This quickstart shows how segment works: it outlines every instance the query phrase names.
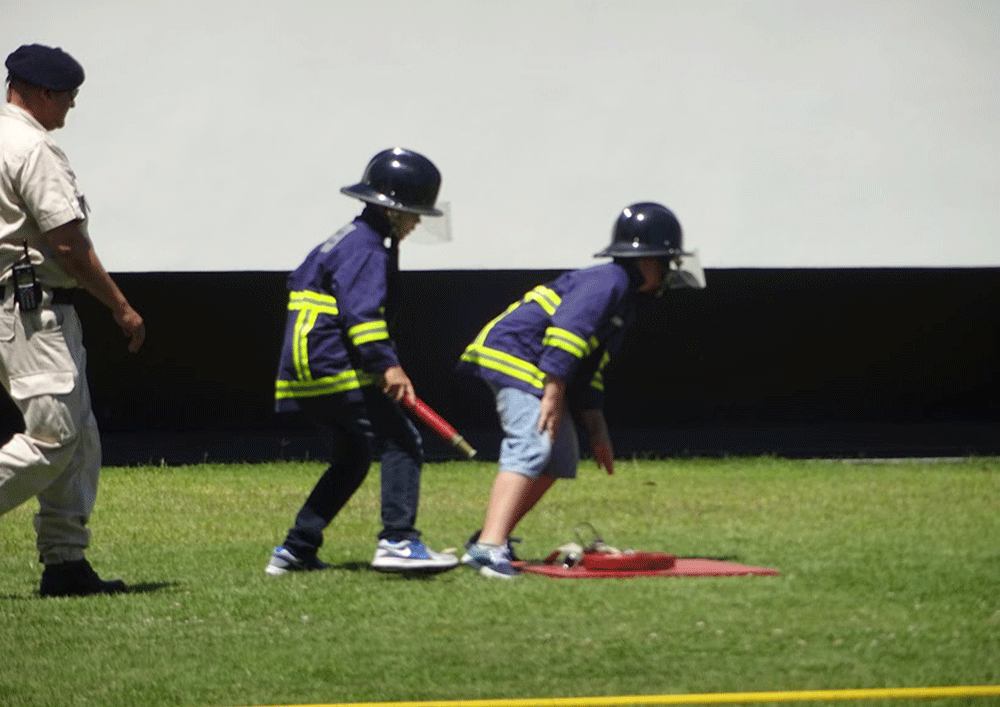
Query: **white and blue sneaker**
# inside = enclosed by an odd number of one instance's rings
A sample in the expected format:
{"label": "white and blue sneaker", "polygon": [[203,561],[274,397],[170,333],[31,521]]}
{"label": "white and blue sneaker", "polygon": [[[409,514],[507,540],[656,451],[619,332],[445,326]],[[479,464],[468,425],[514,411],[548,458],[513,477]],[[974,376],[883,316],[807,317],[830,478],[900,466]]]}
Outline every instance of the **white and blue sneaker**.
{"label": "white and blue sneaker", "polygon": [[462,563],[476,570],[483,576],[498,579],[512,579],[520,573],[512,566],[508,544],[498,546],[476,543],[469,546],[466,553],[461,558]]}
{"label": "white and blue sneaker", "polygon": [[442,571],[452,569],[458,565],[458,559],[455,555],[447,553],[438,553],[429,549],[418,539],[391,542],[386,539],[380,539],[371,566],[374,570],[389,572],[432,571]]}
{"label": "white and blue sneaker", "polygon": [[[513,544],[521,542],[521,538],[509,537],[506,542],[506,547],[510,561],[513,562],[520,561],[520,558],[514,553]],[[478,530],[466,541],[465,546],[467,549],[478,542],[480,537],[481,529]],[[463,555],[462,563],[465,563],[465,559]]]}
{"label": "white and blue sneaker", "polygon": [[274,551],[265,569],[266,575],[279,576],[289,572],[306,571],[315,571],[327,569],[330,565],[320,560],[316,556],[306,559],[300,558],[282,546],[278,546]]}

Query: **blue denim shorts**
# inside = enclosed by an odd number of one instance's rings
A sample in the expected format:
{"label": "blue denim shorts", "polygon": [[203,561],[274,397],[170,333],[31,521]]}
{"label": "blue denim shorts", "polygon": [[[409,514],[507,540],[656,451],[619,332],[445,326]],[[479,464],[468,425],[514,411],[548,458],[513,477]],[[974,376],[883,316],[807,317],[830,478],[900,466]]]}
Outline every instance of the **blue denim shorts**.
{"label": "blue denim shorts", "polygon": [[515,387],[494,388],[498,415],[505,435],[500,447],[499,470],[514,472],[534,479],[544,474],[557,478],[571,479],[576,477],[579,455],[579,446],[574,422],[568,414],[564,416],[553,444],[547,432],[539,433],[537,429],[540,411],[540,399]]}

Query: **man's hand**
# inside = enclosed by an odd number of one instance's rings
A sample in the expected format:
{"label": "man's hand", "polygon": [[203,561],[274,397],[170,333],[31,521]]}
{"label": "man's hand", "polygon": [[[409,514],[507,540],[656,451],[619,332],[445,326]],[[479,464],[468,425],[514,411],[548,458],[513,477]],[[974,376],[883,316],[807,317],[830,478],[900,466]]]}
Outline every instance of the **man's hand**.
{"label": "man's hand", "polygon": [[114,314],[114,321],[119,325],[128,341],[127,346],[128,350],[132,353],[138,352],[144,342],[146,330],[144,321],[140,314],[127,304],[124,309]]}
{"label": "man's hand", "polygon": [[545,383],[543,394],[540,405],[539,418],[537,429],[539,433],[548,432],[550,440],[554,441],[556,432],[561,424],[565,408],[565,397],[566,383],[558,378],[547,377]]}
{"label": "man's hand", "polygon": [[409,378],[401,366],[395,366],[387,369],[382,373],[380,380],[381,389],[384,394],[397,402],[401,402],[404,398],[411,403],[415,400],[415,390]]}
{"label": "man's hand", "polygon": [[614,452],[603,413],[599,408],[581,411],[582,421],[588,432],[591,449],[599,468],[604,468],[609,475],[614,474]]}
{"label": "man's hand", "polygon": [[128,350],[133,353],[137,352],[143,344],[145,336],[145,327],[143,319],[129,303],[119,288],[104,268],[80,222],[75,220],[48,231],[44,235],[59,266],[82,287],[109,309],[115,322],[122,330],[128,342]]}

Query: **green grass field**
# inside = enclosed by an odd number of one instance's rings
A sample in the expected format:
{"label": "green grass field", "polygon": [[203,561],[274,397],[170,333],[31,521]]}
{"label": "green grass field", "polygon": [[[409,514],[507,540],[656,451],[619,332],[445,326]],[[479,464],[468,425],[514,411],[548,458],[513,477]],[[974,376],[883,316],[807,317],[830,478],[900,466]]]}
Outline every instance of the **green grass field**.
{"label": "green grass field", "polygon": [[[774,567],[781,576],[567,580],[528,575],[511,582],[489,581],[464,568],[427,578],[404,578],[369,571],[378,525],[378,468],[331,526],[321,557],[335,565],[332,571],[272,578],[262,568],[321,469],[317,463],[106,469],[95,515],[91,561],[103,576],[121,576],[140,590],[125,596],[42,600],[36,594],[41,568],[35,561],[31,503],[0,519],[0,703],[3,707],[288,705],[343,702],[565,697],[1000,684],[1000,461],[851,463],[757,458],[621,462],[612,478],[587,463],[576,482],[559,484],[518,530],[521,556],[536,559],[573,538],[576,524],[589,520],[611,545]],[[481,522],[495,467],[486,462],[426,465],[419,527],[432,548],[458,547]],[[996,697],[933,704],[996,704]]]}

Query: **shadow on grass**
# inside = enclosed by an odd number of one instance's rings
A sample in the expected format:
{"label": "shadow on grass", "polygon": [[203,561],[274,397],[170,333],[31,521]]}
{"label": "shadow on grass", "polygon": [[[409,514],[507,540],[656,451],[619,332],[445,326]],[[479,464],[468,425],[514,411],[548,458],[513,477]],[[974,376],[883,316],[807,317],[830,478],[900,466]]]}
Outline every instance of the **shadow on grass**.
{"label": "shadow on grass", "polygon": [[[143,582],[128,585],[126,590],[119,594],[147,594],[170,588],[182,586],[179,582]],[[42,600],[49,599],[49,597],[42,597],[37,589],[27,594],[10,594],[0,595],[0,600],[8,600],[12,601],[25,600]],[[88,595],[84,596],[62,597],[58,598],[66,598],[83,599],[93,596],[105,596],[103,595]]]}
{"label": "shadow on grass", "polygon": [[375,570],[369,563],[353,561],[332,565],[324,571],[372,572],[392,580],[414,580],[429,579],[454,569],[455,567],[448,568],[399,570]]}
{"label": "shadow on grass", "polygon": [[162,590],[181,586],[181,582],[143,582],[141,583],[131,584],[127,585],[126,594],[144,594],[151,593]]}
{"label": "shadow on grass", "polygon": [[339,564],[331,564],[325,571],[335,571],[339,570],[356,572],[365,571],[371,571],[370,563],[357,561],[352,561]]}

